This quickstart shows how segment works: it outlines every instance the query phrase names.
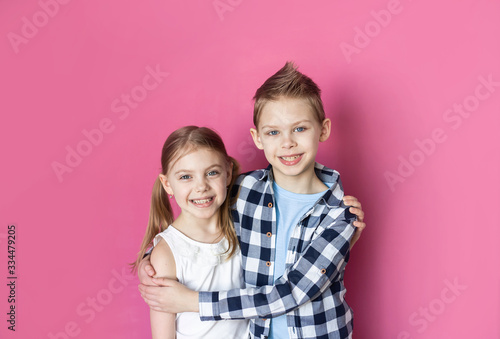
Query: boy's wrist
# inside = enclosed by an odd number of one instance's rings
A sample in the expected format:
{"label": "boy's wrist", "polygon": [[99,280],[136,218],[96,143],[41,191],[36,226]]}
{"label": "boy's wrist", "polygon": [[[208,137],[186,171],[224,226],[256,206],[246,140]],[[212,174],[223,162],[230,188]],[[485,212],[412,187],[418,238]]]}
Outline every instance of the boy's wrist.
{"label": "boy's wrist", "polygon": [[202,292],[204,291],[198,293],[198,301],[199,313],[201,320],[216,320],[216,318],[220,316],[218,304],[217,302],[220,292]]}
{"label": "boy's wrist", "polygon": [[190,306],[190,312],[196,312],[198,313],[200,308],[199,305],[199,292],[195,291],[192,291],[190,298],[189,304]]}

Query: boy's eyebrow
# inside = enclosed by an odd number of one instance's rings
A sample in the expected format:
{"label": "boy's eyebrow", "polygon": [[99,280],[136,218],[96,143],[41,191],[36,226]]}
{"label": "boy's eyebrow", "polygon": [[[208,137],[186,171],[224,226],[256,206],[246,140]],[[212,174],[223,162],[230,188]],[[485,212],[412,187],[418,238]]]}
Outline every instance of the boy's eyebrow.
{"label": "boy's eyebrow", "polygon": [[[294,122],[291,124],[289,125],[295,126],[293,125],[298,125],[302,123],[309,123],[312,121],[309,119],[303,119],[305,120],[300,120],[296,122]],[[262,128],[276,128],[280,126],[270,125],[264,125],[260,128],[264,129]]]}
{"label": "boy's eyebrow", "polygon": [[299,121],[298,121],[292,124],[292,125],[296,125],[304,123],[309,123],[312,121],[309,119],[304,119]]}

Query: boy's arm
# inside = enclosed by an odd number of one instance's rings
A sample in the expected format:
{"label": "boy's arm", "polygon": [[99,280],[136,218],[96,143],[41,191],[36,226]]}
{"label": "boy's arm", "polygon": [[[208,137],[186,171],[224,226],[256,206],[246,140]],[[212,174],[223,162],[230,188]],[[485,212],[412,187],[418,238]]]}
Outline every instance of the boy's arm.
{"label": "boy's arm", "polygon": [[339,217],[314,240],[310,244],[299,258],[274,284],[259,287],[217,292],[195,292],[174,281],[164,280],[155,280],[156,284],[169,287],[142,286],[141,293],[146,302],[159,310],[178,313],[183,312],[200,312],[200,319],[205,320],[264,318],[281,315],[299,307],[308,301],[314,299],[338,279],[349,252],[349,243],[354,231],[353,221],[345,208]]}
{"label": "boy's arm", "polygon": [[143,257],[143,258],[139,264],[137,271],[138,277],[141,284],[146,285],[155,285],[152,280],[156,273],[150,261],[150,253]]}
{"label": "boy's arm", "polygon": [[350,196],[344,196],[343,199],[344,203],[348,206],[352,206],[348,210],[356,216],[356,220],[353,224],[356,228],[355,233],[351,239],[350,245],[351,250],[356,242],[360,239],[362,231],[366,228],[366,223],[364,223],[364,213],[361,204],[356,197]]}
{"label": "boy's arm", "polygon": [[349,254],[349,243],[354,233],[353,219],[346,217],[351,214],[345,208],[341,215],[313,241],[309,245],[295,263],[272,285],[220,292],[200,292],[199,301],[200,319],[205,320],[251,318],[263,318],[279,316],[297,308],[309,301],[314,299],[327,289],[331,284],[339,279]]}
{"label": "boy's arm", "polygon": [[[172,253],[167,243],[162,239],[154,248],[151,254],[151,262],[158,277],[173,279],[176,279],[176,274],[175,261]],[[152,333],[152,339],[176,339],[176,334],[175,323],[176,315],[173,313],[160,312],[150,308],[150,317]]]}

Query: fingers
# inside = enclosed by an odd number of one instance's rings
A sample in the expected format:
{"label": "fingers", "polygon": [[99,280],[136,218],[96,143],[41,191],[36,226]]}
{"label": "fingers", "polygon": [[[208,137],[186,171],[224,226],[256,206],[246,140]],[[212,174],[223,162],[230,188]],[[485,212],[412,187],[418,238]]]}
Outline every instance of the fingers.
{"label": "fingers", "polygon": [[366,224],[363,222],[359,221],[355,221],[353,224],[356,228],[356,229],[352,238],[350,242],[350,246],[351,250],[352,248],[356,242],[360,239],[362,231],[366,228]]}
{"label": "fingers", "polygon": [[161,304],[158,300],[159,298],[159,294],[155,292],[157,292],[157,289],[158,288],[140,284],[142,285],[139,285],[139,289],[141,296],[144,300],[150,307],[153,306],[157,306]]}
{"label": "fingers", "polygon": [[176,280],[165,278],[153,278],[152,280],[156,285],[164,287],[172,287],[176,282]]}
{"label": "fingers", "polygon": [[361,204],[358,200],[358,199],[352,196],[345,196],[344,195],[343,200],[346,205],[361,209]]}
{"label": "fingers", "polygon": [[357,216],[357,220],[361,222],[365,221],[364,220],[364,213],[361,209],[357,208],[351,207],[350,206],[349,211]]}
{"label": "fingers", "polygon": [[155,270],[154,269],[151,265],[149,259],[148,260],[149,257],[144,258],[139,265],[138,274],[139,279],[141,283],[149,285],[153,285],[153,283],[151,279],[155,274]]}
{"label": "fingers", "polygon": [[[176,281],[171,279],[163,278],[152,278],[153,282],[159,286],[152,286],[141,284],[140,283],[138,287],[141,295],[145,300],[156,301],[160,301],[161,297],[163,297],[167,291],[164,287],[171,287]],[[150,303],[147,301],[148,305]]]}
{"label": "fingers", "polygon": [[139,289],[141,296],[146,303],[150,309],[161,312],[169,312],[167,300],[172,297],[165,296],[163,293],[166,289],[162,287],[156,286],[151,286],[140,284]]}
{"label": "fingers", "polygon": [[155,275],[155,271],[152,265],[149,264],[145,266],[145,270],[148,275],[148,276],[153,277]]}
{"label": "fingers", "polygon": [[357,228],[350,243],[351,249],[358,240],[361,236],[362,231],[366,228],[366,224],[364,221],[364,213],[362,209],[362,206],[358,199],[352,196],[344,196],[343,200],[346,205],[350,206],[349,210],[352,214],[356,215],[357,220],[352,223]]}
{"label": "fingers", "polygon": [[160,297],[160,292],[161,292],[158,287],[145,285],[144,284],[140,284],[139,286],[139,290],[143,298],[152,299],[156,299],[159,295]]}
{"label": "fingers", "polygon": [[356,221],[352,224],[356,227],[358,232],[362,232],[366,227],[366,223],[358,221]]}

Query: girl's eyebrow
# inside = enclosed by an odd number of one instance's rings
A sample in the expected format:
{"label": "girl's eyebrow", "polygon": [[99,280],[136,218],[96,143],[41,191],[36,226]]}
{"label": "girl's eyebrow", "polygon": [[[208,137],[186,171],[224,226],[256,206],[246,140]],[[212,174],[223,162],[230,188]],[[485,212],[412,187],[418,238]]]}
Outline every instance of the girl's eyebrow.
{"label": "girl's eyebrow", "polygon": [[224,167],[219,164],[214,164],[205,169],[205,171],[207,171],[211,169],[218,168],[222,169]]}
{"label": "girl's eyebrow", "polygon": [[260,128],[262,129],[267,128],[276,129],[277,127],[278,126],[270,125],[265,125]]}
{"label": "girl's eyebrow", "polygon": [[[176,176],[181,173],[186,174],[188,174],[194,171],[193,169],[180,169],[174,173],[174,176]],[[214,168],[218,168],[222,169],[224,167],[219,164],[212,164],[203,171],[207,171]]]}
{"label": "girl's eyebrow", "polygon": [[184,169],[182,169],[177,171],[174,173],[174,176],[176,176],[180,174],[181,173],[185,173],[183,174],[188,173],[191,171]]}

